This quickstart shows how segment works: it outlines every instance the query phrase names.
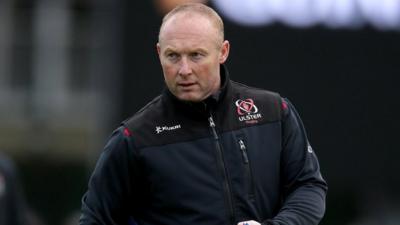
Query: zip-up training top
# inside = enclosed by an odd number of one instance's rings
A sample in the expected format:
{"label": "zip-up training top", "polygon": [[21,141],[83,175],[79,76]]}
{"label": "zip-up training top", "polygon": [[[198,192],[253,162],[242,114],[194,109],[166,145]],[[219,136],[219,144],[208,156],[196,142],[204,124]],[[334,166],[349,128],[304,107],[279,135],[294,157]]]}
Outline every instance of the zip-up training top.
{"label": "zip-up training top", "polygon": [[324,214],[327,185],[321,175],[316,155],[307,139],[306,133],[300,118],[292,104],[277,93],[250,87],[230,80],[226,68],[222,65],[221,73],[222,86],[220,92],[199,103],[184,102],[179,100],[167,90],[126,121],[113,133],[99,159],[90,180],[88,189],[82,200],[82,214],[79,225],[127,225],[132,218],[139,225],[235,225],[240,221],[254,220],[263,224],[282,225],[317,225]]}

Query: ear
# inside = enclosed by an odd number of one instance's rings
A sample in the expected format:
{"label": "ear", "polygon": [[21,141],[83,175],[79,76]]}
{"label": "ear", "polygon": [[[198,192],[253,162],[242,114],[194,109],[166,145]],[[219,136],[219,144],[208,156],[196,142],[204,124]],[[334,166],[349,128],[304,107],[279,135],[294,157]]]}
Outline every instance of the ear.
{"label": "ear", "polygon": [[157,42],[156,47],[158,55],[160,55],[161,49],[160,48],[160,44],[158,43]]}
{"label": "ear", "polygon": [[220,54],[219,63],[222,64],[226,61],[229,55],[230,48],[230,44],[229,41],[225,40],[222,45],[221,51]]}

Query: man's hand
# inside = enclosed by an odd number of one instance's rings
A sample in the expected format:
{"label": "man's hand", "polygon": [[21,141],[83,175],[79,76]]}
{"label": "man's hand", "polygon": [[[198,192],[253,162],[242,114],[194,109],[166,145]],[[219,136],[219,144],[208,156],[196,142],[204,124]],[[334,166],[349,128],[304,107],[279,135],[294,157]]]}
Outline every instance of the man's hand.
{"label": "man's hand", "polygon": [[253,220],[249,220],[251,221],[247,221],[239,222],[238,225],[262,225],[258,222]]}

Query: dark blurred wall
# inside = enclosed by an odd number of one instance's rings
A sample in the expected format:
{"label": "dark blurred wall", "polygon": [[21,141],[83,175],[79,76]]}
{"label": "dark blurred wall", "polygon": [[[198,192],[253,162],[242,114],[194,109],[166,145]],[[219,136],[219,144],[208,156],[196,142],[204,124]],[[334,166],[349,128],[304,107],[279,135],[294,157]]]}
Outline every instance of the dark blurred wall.
{"label": "dark blurred wall", "polygon": [[[382,201],[396,201],[399,197],[400,181],[396,171],[400,171],[398,160],[400,156],[397,144],[400,122],[397,116],[400,112],[399,96],[396,76],[400,75],[400,31],[379,31],[366,26],[356,30],[334,30],[322,27],[315,27],[307,29],[294,29],[278,24],[260,28],[248,28],[236,25],[226,20],[226,36],[231,44],[231,53],[227,63],[232,79],[254,86],[279,92],[294,103],[302,117],[309,134],[310,140],[319,157],[323,173],[330,185],[327,215],[323,224],[338,224],[350,221],[356,216],[365,212],[363,207],[378,199]],[[150,1],[126,1],[124,49],[124,68],[121,115],[120,120],[124,119],[135,112],[160,93],[163,87],[163,78],[155,48],[161,16],[156,13]]]}
{"label": "dark blurred wall", "polygon": [[126,1],[124,48],[123,57],[124,55],[123,79],[121,95],[122,101],[121,113],[122,117],[117,119],[125,119],[131,115],[160,93],[164,86],[162,73],[157,56],[156,45],[158,37],[158,30],[162,17],[156,11],[151,1]]}

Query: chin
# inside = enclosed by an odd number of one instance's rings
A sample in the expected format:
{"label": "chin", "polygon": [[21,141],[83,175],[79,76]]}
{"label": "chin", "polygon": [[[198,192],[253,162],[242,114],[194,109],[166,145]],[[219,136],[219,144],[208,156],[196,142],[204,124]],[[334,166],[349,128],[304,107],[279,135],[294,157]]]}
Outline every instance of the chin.
{"label": "chin", "polygon": [[200,102],[203,100],[199,98],[177,98],[183,101],[190,102]]}
{"label": "chin", "polygon": [[185,95],[181,95],[179,96],[178,94],[177,98],[183,101],[192,102],[200,102],[204,99],[202,97],[198,96],[196,96],[184,94]]}

